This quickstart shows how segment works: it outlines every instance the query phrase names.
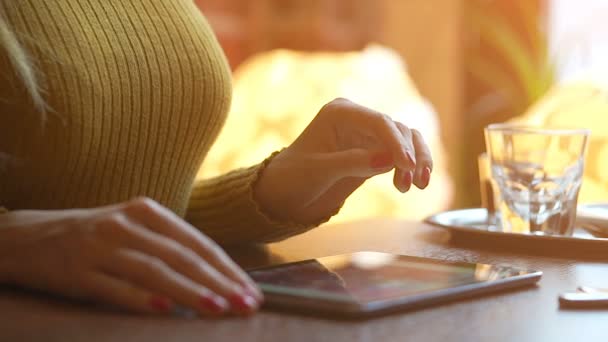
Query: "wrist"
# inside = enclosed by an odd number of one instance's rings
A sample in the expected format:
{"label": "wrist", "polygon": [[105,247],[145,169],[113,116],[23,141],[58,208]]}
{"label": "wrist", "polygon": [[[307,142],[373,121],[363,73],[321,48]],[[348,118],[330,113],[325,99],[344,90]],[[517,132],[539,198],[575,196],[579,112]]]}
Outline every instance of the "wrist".
{"label": "wrist", "polygon": [[254,199],[264,214],[268,215],[271,219],[284,219],[288,217],[280,204],[280,189],[286,188],[280,183],[284,177],[281,174],[281,169],[288,167],[285,162],[283,150],[280,152],[276,152],[263,162],[256,181],[253,186],[253,195]]}
{"label": "wrist", "polygon": [[[305,225],[316,224],[326,218],[330,213],[321,206],[309,206],[313,201],[320,196],[319,185],[314,183],[313,179],[319,180],[326,177],[322,171],[314,169],[313,157],[303,157],[288,148],[266,160],[253,187],[254,197],[261,211],[271,219],[283,222]],[[332,216],[336,211],[333,207],[330,211]]]}
{"label": "wrist", "polygon": [[258,173],[257,179],[253,185],[253,198],[263,213],[267,214],[273,218],[278,218],[274,203],[272,189],[277,186],[273,183],[276,177],[274,169],[278,163],[277,158],[280,154],[280,152],[275,152],[263,162]]}

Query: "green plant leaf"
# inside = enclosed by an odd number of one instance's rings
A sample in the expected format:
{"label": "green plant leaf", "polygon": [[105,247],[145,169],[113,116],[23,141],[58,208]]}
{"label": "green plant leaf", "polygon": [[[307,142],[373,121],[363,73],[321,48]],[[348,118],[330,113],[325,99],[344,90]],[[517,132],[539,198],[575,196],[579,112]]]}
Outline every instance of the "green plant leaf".
{"label": "green plant leaf", "polygon": [[[516,88],[519,84],[524,90],[525,100],[530,104],[534,102],[547,91],[554,81],[554,65],[548,62],[548,51],[546,39],[538,27],[537,18],[533,15],[534,9],[530,6],[521,5],[520,10],[524,19],[525,29],[530,30],[529,34],[536,49],[540,51],[538,56],[534,56],[534,50],[527,47],[521,36],[499,15],[491,15],[471,4],[468,12],[471,25],[479,29],[480,39],[488,43],[505,58],[506,62],[513,67],[516,76],[492,81],[495,85],[503,82],[516,84],[509,86],[504,85],[500,88]],[[486,71],[488,66],[483,66]],[[478,61],[473,65],[479,65]]]}

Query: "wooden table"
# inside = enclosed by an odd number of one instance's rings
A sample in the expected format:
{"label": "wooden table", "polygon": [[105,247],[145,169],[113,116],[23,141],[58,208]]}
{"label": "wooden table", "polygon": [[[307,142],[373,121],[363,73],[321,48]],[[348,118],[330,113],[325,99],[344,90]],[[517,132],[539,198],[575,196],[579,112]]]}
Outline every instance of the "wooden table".
{"label": "wooden table", "polygon": [[174,318],[146,317],[103,311],[57,299],[4,289],[0,290],[0,341],[287,341],[564,341],[608,341],[608,310],[566,310],[558,308],[557,293],[574,290],[580,284],[608,287],[608,249],[605,258],[559,257],[566,251],[555,251],[554,256],[533,254],[492,243],[462,245],[451,240],[448,232],[420,223],[389,220],[372,220],[340,225],[328,225],[280,243],[263,247],[242,249],[232,254],[245,268],[363,250],[380,251],[460,261],[511,264],[526,268],[542,270],[544,274],[538,286],[466,300],[364,321],[336,321],[268,312],[261,312],[248,319],[192,320]]}

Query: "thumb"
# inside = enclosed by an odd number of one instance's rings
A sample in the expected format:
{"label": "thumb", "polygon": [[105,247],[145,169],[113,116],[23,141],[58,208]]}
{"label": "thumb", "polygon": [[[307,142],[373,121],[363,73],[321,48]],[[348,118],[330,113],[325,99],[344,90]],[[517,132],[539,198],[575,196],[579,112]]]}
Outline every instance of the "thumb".
{"label": "thumb", "polygon": [[378,150],[370,150],[357,148],[348,150],[324,154],[317,160],[318,166],[326,171],[332,178],[337,179],[348,177],[357,177],[368,178],[373,176],[391,171],[394,167],[394,162],[392,156],[389,152]]}

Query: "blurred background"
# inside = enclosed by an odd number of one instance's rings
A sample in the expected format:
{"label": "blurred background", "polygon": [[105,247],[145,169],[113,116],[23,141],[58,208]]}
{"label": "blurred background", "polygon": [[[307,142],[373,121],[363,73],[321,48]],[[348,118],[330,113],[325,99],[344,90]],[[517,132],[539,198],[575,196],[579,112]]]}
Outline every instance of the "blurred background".
{"label": "blurred background", "polygon": [[543,126],[555,125],[592,128],[592,133],[580,202],[608,201],[608,148],[608,22],[608,2],[601,0],[572,1],[568,0],[196,0],[215,31],[233,70],[234,94],[231,114],[199,177],[207,177],[261,161],[272,152],[289,144],[328,100],[342,96],[386,113],[423,133],[432,149],[436,163],[431,186],[424,192],[414,190],[404,196],[391,189],[392,180],[389,175],[367,182],[347,203],[335,221],[381,216],[420,219],[442,209],[480,206],[478,155],[484,151],[483,127],[494,122],[516,121]]}

